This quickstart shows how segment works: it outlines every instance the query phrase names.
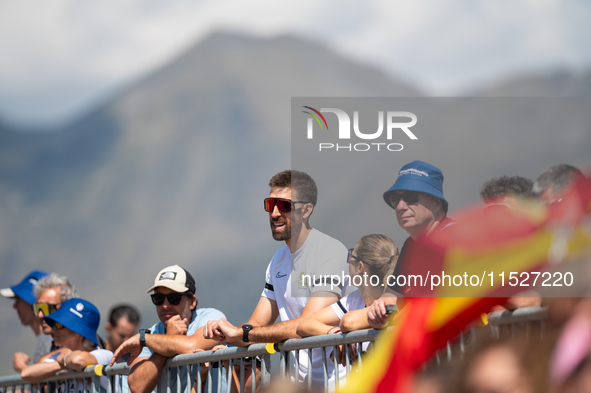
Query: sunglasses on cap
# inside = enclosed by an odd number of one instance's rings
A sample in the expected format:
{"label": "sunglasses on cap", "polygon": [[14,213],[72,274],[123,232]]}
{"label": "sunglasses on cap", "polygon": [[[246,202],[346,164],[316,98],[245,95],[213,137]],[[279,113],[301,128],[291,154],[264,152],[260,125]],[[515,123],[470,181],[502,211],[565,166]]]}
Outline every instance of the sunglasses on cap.
{"label": "sunglasses on cap", "polygon": [[43,302],[44,303],[33,303],[32,306],[34,313],[37,316],[41,311],[45,317],[46,316],[49,315],[57,310],[57,305],[55,304]]}
{"label": "sunglasses on cap", "polygon": [[294,203],[311,203],[304,201],[291,201],[290,199],[278,198],[266,198],[264,201],[265,212],[272,212],[276,205],[280,213],[286,213],[295,210]]}
{"label": "sunglasses on cap", "polygon": [[419,193],[415,191],[407,191],[407,192],[395,194],[391,195],[389,205],[395,210],[397,206],[400,201],[400,200],[404,200],[407,204],[413,204],[418,202],[419,198]]}
{"label": "sunglasses on cap", "polygon": [[179,305],[181,301],[183,296],[189,296],[189,294],[185,293],[179,293],[173,292],[168,294],[156,293],[151,295],[151,298],[154,305],[159,306],[163,304],[165,299],[167,299],[170,304],[174,306]]}

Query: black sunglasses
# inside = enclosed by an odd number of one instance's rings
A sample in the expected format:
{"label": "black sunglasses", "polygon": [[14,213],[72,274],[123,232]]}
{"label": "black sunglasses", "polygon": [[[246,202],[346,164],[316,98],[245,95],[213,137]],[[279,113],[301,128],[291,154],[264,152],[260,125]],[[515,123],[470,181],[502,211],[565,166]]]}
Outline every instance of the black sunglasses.
{"label": "black sunglasses", "polygon": [[354,255],[353,254],[354,248],[349,248],[351,249],[348,249],[347,263],[350,263],[352,258],[357,260],[357,261],[365,263],[367,265],[371,265],[366,262],[362,260]]}
{"label": "black sunglasses", "polygon": [[278,198],[266,198],[264,201],[264,207],[266,212],[272,212],[276,205],[280,213],[284,213],[289,212],[295,210],[294,203],[310,203],[305,201],[291,201],[290,199]]}
{"label": "black sunglasses", "polygon": [[400,200],[404,200],[407,204],[413,204],[418,202],[419,198],[419,193],[415,191],[407,191],[407,192],[396,194],[392,194],[389,201],[389,205],[395,210],[397,206],[400,201]]}
{"label": "black sunglasses", "polygon": [[180,304],[181,301],[183,296],[189,296],[189,294],[185,293],[179,293],[173,292],[168,294],[156,293],[151,295],[151,298],[154,305],[159,306],[163,304],[165,299],[167,299],[170,304],[175,306]]}

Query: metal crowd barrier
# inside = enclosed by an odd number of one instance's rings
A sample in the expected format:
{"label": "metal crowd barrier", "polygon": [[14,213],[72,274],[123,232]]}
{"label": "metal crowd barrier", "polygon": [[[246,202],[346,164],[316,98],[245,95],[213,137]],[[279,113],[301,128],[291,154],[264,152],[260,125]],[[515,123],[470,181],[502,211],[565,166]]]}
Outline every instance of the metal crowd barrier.
{"label": "metal crowd barrier", "polygon": [[436,364],[441,364],[444,360],[449,363],[457,357],[462,358],[469,348],[475,346],[478,339],[485,336],[489,336],[495,339],[499,339],[503,337],[514,337],[518,330],[525,332],[526,337],[536,334],[543,338],[545,330],[548,313],[547,307],[534,306],[517,309],[513,311],[495,311],[488,314],[487,317],[488,323],[484,326],[473,326],[460,333],[459,337],[453,341],[448,341],[446,347],[438,352],[435,356],[433,360]]}
{"label": "metal crowd barrier", "polygon": [[[197,393],[206,393],[255,392],[269,383],[271,378],[271,353],[279,352],[279,376],[296,381],[299,380],[298,368],[303,356],[307,357],[308,365],[311,361],[313,350],[320,350],[322,354],[323,380],[324,390],[334,390],[334,386],[328,384],[329,368],[335,364],[330,360],[328,352],[339,354],[339,345],[344,345],[346,358],[346,367],[335,367],[335,382],[336,388],[345,380],[357,361],[362,369],[362,343],[373,342],[380,332],[373,330],[367,330],[340,334],[310,337],[302,339],[291,339],[279,344],[254,344],[247,348],[225,348],[214,352],[210,351],[179,355],[167,360],[158,385],[156,389],[157,393],[190,393],[182,387],[192,385]],[[50,393],[76,393],[81,385],[91,393],[128,393],[125,381],[129,368],[125,363],[108,367],[96,366],[88,367],[82,372],[58,374],[39,383],[29,383],[21,379],[19,375],[0,377],[0,393],[33,393],[37,392]],[[489,334],[494,338],[514,333],[517,328],[525,327],[527,332],[534,328],[542,335],[548,309],[537,307],[528,307],[509,312],[493,312],[488,315],[488,325],[463,332],[455,342],[450,344],[436,355],[436,363],[441,362],[442,358],[452,361],[458,351],[461,357],[466,350],[467,344],[481,334]],[[313,387],[312,373],[308,373],[304,386]],[[245,383],[250,377],[250,385]],[[357,350],[352,351],[350,344]]]}

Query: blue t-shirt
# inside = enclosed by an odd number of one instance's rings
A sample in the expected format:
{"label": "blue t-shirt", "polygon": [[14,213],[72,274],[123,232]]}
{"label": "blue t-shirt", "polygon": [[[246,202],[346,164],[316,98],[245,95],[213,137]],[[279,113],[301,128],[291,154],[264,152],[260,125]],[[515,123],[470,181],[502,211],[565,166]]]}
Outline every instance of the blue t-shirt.
{"label": "blue t-shirt", "polygon": [[[221,311],[211,308],[196,309],[193,313],[193,317],[189,325],[186,336],[192,336],[200,328],[206,325],[209,320],[219,320],[226,317]],[[197,374],[197,365],[185,366],[180,367],[181,377],[181,393],[190,393],[192,385],[195,381]],[[177,374],[177,368],[170,368],[169,381],[170,387],[172,392],[176,392]],[[149,329],[154,334],[166,334],[165,326],[162,322],[158,322]],[[217,393],[217,369],[212,369],[212,391]],[[150,357],[154,352],[145,346],[138,357]],[[222,366],[222,391],[225,392],[227,386],[225,369]],[[190,367],[191,385],[187,388],[186,374],[189,366]],[[213,365],[210,362],[210,367]],[[208,388],[206,384],[206,389]]]}

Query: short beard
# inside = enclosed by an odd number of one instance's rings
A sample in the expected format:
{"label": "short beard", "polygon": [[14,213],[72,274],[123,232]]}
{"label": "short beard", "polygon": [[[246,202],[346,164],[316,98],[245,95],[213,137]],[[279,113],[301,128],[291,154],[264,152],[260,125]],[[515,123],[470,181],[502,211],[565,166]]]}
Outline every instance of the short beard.
{"label": "short beard", "polygon": [[[283,231],[274,231],[272,228],[272,235],[275,241],[282,241],[289,240],[291,237],[291,225],[288,226],[286,223],[286,229]],[[273,224],[273,222],[270,223]]]}

